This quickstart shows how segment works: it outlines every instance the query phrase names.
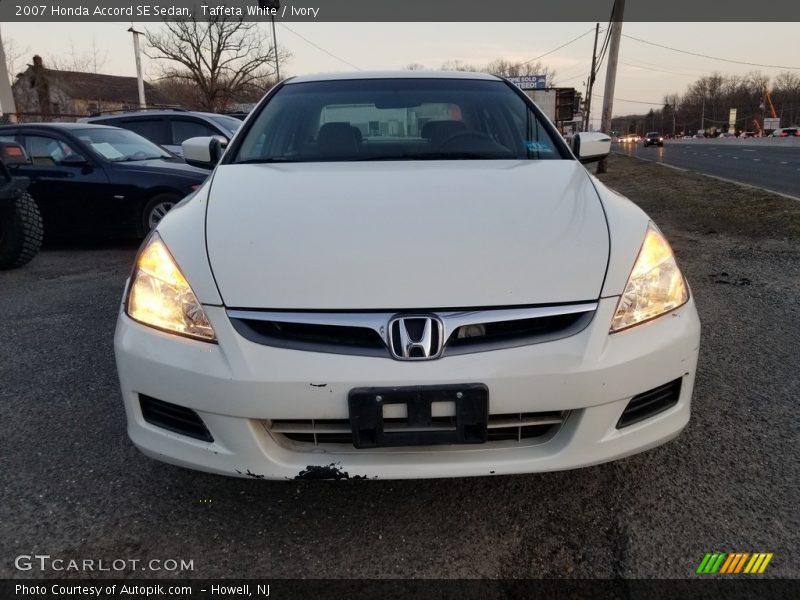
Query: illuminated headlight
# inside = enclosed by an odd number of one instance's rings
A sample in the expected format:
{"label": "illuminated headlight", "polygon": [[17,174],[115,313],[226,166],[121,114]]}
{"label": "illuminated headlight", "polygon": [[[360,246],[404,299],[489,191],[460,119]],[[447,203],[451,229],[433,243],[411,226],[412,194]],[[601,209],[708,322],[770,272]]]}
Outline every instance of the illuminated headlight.
{"label": "illuminated headlight", "polygon": [[659,137],[659,141],[663,141],[663,137]]}
{"label": "illuminated headlight", "polygon": [[616,332],[664,314],[688,302],[689,295],[686,283],[677,265],[671,248],[659,230],[651,223],[648,227],[645,239],[618,305],[612,321],[611,332]]}
{"label": "illuminated headlight", "polygon": [[162,240],[157,234],[153,234],[139,254],[131,279],[126,304],[126,313],[133,319],[151,327],[189,337],[207,341],[215,341],[215,335],[202,306]]}

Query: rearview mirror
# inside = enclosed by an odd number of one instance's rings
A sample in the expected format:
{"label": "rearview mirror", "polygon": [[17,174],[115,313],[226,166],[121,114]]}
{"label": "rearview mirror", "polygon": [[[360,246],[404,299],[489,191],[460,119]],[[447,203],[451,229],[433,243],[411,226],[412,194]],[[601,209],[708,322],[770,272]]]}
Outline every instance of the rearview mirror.
{"label": "rearview mirror", "polygon": [[227,144],[227,140],[219,136],[209,136],[207,137],[200,137],[190,138],[184,141],[181,146],[185,162],[193,166],[210,169],[214,167],[219,161]]}
{"label": "rearview mirror", "polygon": [[572,151],[581,163],[589,163],[599,161],[605,158],[610,154],[611,146],[611,138],[606,134],[598,132],[581,132],[574,135],[572,142]]}

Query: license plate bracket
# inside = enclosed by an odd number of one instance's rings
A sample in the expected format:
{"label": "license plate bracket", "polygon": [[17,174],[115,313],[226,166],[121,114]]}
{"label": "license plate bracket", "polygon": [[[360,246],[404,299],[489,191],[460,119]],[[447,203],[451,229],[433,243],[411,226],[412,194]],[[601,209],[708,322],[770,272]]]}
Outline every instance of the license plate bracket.
{"label": "license plate bracket", "polygon": [[[447,444],[478,444],[487,442],[488,404],[488,387],[480,382],[467,384],[381,388],[377,387],[357,388],[350,391],[348,401],[353,444],[357,448],[366,448]],[[393,404],[406,404],[406,420],[394,419],[388,424],[384,418],[384,406]],[[453,403],[455,410],[451,418],[433,417],[432,412],[433,403]]]}

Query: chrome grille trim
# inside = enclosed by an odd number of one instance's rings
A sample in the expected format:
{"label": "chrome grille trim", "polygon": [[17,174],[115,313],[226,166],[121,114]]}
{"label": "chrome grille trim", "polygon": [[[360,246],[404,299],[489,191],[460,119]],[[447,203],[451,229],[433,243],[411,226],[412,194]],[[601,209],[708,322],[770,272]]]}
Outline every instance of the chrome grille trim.
{"label": "chrome grille trim", "polygon": [[[585,328],[591,320],[598,306],[597,301],[574,304],[496,309],[458,310],[353,312],[345,311],[285,311],[242,309],[228,309],[227,314],[236,330],[252,341],[270,346],[328,353],[388,357],[390,344],[388,324],[395,317],[408,314],[437,316],[443,322],[444,356],[471,353],[526,345],[559,339],[575,334]],[[362,347],[349,347],[345,344],[325,343],[273,339],[254,332],[248,327],[247,322],[259,322],[311,326],[329,326],[372,330],[383,343],[384,348]],[[456,347],[448,347],[453,335],[459,328],[472,325],[480,325],[567,316],[578,315],[572,324],[556,331],[519,337],[512,340],[481,340],[477,338],[470,344],[458,343]]]}
{"label": "chrome grille trim", "polygon": [[369,328],[375,330],[388,345],[387,324],[391,318],[407,313],[435,315],[442,319],[445,327],[444,338],[448,339],[455,330],[462,326],[556,316],[579,313],[594,312],[597,308],[597,302],[588,303],[526,308],[492,309],[461,311],[418,311],[368,312],[292,312],[231,309],[226,312],[230,318],[242,320],[254,320]]}

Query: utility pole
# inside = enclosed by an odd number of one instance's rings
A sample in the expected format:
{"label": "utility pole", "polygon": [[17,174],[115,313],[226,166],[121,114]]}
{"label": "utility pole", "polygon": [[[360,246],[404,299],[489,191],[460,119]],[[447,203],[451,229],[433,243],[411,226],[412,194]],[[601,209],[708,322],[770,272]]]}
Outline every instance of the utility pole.
{"label": "utility pole", "polygon": [[278,83],[281,79],[280,74],[279,59],[277,43],[275,24],[274,16],[271,16],[271,20],[273,41],[275,54],[276,76]]}
{"label": "utility pole", "polygon": [[590,75],[587,87],[587,93],[585,105],[584,124],[583,131],[589,131],[591,103],[593,86],[596,75],[595,71],[596,67],[596,60],[597,46],[599,31],[599,23],[597,23],[596,27],[593,52]]}
{"label": "utility pole", "polygon": [[[610,125],[613,106],[613,98],[614,94],[618,59],[625,0],[615,0],[614,6],[612,14],[611,33],[608,52],[608,59],[602,112],[601,119],[601,130],[603,133],[610,134]],[[598,162],[596,173],[606,173],[606,160],[604,159]]]}
{"label": "utility pole", "polygon": [[704,90],[704,95],[702,101],[701,125],[701,131],[705,132],[705,127],[704,123],[705,121],[705,92]]}
{"label": "utility pole", "polygon": [[139,36],[143,33],[136,30],[131,26],[127,31],[132,33],[133,37],[137,74],[137,78],[139,102],[140,108],[143,109],[147,106],[146,102],[144,85],[142,73],[141,60],[141,54],[139,42]]}
{"label": "utility pole", "polygon": [[16,110],[12,87],[7,68],[5,52],[3,47],[2,38],[0,38],[0,117],[4,117],[7,115],[10,122],[16,122]]}
{"label": "utility pole", "polygon": [[258,3],[260,8],[264,9],[269,11],[271,21],[272,33],[275,56],[276,77],[278,82],[280,82],[280,74],[279,59],[277,43],[275,23],[275,14],[280,8],[280,0],[259,0]]}

